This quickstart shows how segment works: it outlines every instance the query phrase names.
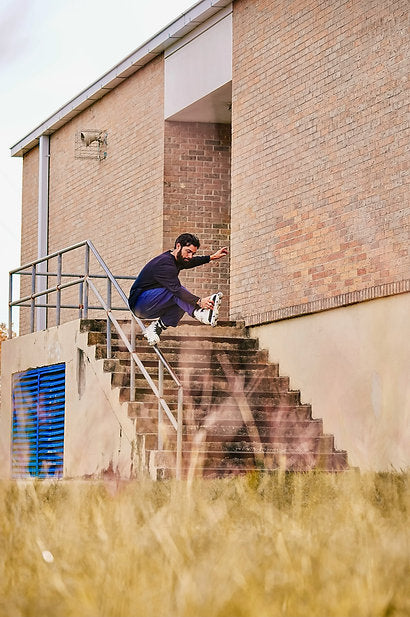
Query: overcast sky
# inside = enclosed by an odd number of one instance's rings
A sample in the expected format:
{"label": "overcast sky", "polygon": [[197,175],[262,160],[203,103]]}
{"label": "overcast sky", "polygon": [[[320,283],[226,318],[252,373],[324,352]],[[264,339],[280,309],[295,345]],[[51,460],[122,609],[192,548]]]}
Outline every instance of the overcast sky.
{"label": "overcast sky", "polygon": [[193,0],[0,0],[0,93],[1,97],[0,130],[0,201],[1,207],[0,228],[1,232],[0,253],[0,322],[8,322],[8,272],[20,265],[21,189],[22,158],[11,158],[10,148],[76,95],[197,2]]}

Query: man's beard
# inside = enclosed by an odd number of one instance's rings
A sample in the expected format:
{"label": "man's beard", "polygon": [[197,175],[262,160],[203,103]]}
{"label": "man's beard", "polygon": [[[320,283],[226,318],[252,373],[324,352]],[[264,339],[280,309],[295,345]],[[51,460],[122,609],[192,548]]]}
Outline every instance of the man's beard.
{"label": "man's beard", "polygon": [[182,257],[182,246],[181,249],[177,252],[176,256],[176,260],[178,265],[182,266],[189,262],[189,259],[185,258]]}

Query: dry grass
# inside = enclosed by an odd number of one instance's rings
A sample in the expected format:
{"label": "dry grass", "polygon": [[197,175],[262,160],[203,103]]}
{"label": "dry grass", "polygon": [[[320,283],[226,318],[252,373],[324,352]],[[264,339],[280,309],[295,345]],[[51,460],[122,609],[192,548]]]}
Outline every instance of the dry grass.
{"label": "dry grass", "polygon": [[245,477],[225,480],[194,480],[191,485],[172,481],[117,483],[55,482],[4,482],[0,484],[0,615],[10,617],[24,616],[43,617],[239,617],[296,616],[391,617],[409,615],[408,519],[410,500],[407,474],[363,474],[349,472],[341,474],[251,474]]}

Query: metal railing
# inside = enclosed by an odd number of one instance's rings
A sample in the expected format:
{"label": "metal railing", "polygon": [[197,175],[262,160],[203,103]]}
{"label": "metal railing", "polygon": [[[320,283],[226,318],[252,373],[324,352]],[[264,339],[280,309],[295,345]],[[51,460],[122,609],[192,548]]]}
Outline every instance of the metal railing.
{"label": "metal railing", "polygon": [[[33,261],[9,272],[9,313],[8,336],[12,338],[12,312],[14,307],[30,307],[30,331],[34,332],[36,310],[55,309],[55,324],[61,325],[61,309],[78,309],[79,318],[87,319],[89,310],[102,310],[106,313],[107,333],[107,359],[112,357],[112,325],[114,326],[120,338],[130,355],[130,402],[135,402],[135,376],[137,367],[158,400],[158,449],[162,451],[163,445],[161,430],[164,411],[177,435],[176,462],[176,478],[181,479],[182,449],[183,386],[156,345],[151,348],[158,358],[158,387],[154,382],[136,352],[136,327],[145,332],[144,323],[129,309],[127,298],[117,280],[134,280],[129,276],[114,276],[90,240],[86,240]],[[84,248],[84,273],[63,273],[63,255]],[[177,418],[175,418],[164,398],[164,370],[168,373],[178,388],[177,401]],[[31,293],[13,301],[13,276],[31,276]],[[78,304],[63,304],[61,300],[62,290],[79,285]],[[131,320],[130,339],[113,314],[113,311],[126,311]],[[90,257],[95,258],[104,274],[90,274]],[[106,279],[106,301],[92,280]],[[113,306],[112,301],[113,288],[117,292],[122,302],[122,306]],[[98,302],[97,306],[89,304],[89,289],[93,292]],[[56,271],[48,271],[48,261],[57,259]],[[56,285],[48,287],[48,278],[56,278]],[[53,293],[57,294],[55,303],[50,302],[49,297]],[[72,280],[63,282],[67,278]],[[44,271],[44,263],[47,267]]]}

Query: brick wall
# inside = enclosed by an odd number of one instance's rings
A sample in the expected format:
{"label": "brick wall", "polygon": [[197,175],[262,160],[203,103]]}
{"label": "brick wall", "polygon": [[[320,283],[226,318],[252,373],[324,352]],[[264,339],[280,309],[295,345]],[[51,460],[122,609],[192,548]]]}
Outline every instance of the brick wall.
{"label": "brick wall", "polygon": [[[148,258],[157,254],[162,248],[163,150],[163,58],[158,58],[132,76],[103,98],[77,116],[50,137],[49,252],[54,251],[90,238],[114,274],[136,275]],[[78,158],[77,134],[86,129],[104,130],[108,133],[105,159]],[[23,235],[25,243],[37,242],[37,229],[32,229],[32,209],[38,205],[25,195],[23,205],[23,220],[31,218]],[[83,254],[76,257],[64,257],[64,271],[74,271],[83,268]],[[66,291],[63,298],[68,303],[78,303],[78,290]],[[78,317],[78,311],[66,312],[64,319]],[[124,283],[124,289],[127,294],[131,283]],[[25,173],[30,174],[27,165],[25,156]],[[94,263],[90,271],[99,272]],[[50,317],[49,325],[54,325],[54,316]]]}
{"label": "brick wall", "polygon": [[408,95],[406,84],[408,73],[408,3],[404,0],[339,0],[324,2],[313,0],[236,0],[234,7],[233,85],[231,314],[233,318],[245,317],[248,324],[337,305],[351,298],[358,300],[407,290],[410,274],[408,249],[409,233],[408,189],[406,185],[408,126],[404,117]]}
{"label": "brick wall", "polygon": [[[114,90],[74,119],[51,137],[50,184],[50,250],[54,250],[62,245],[80,241],[88,237],[95,243],[114,272],[133,273],[144,263],[147,253],[155,255],[162,242],[163,116],[163,59],[157,59],[139,71]],[[102,129],[108,131],[107,158],[101,161],[75,158],[75,133],[87,128]]]}
{"label": "brick wall", "polygon": [[[22,210],[23,214],[22,218],[21,237],[21,265],[37,259],[38,247],[37,231],[38,209],[38,172],[39,150],[37,146],[24,156],[23,172],[22,179]],[[13,309],[13,321],[20,324],[19,329],[20,334],[28,333],[30,321],[29,309],[20,309]],[[31,293],[31,282],[30,277],[20,276],[20,297]],[[14,299],[17,299],[17,293],[14,293]],[[20,319],[18,320],[18,310],[20,311]],[[17,277],[13,277],[13,285]]]}
{"label": "brick wall", "polygon": [[[211,254],[221,247],[230,245],[230,155],[231,125],[217,124],[174,122],[165,122],[164,210],[164,249],[173,248],[175,239],[179,234],[187,231],[194,233],[200,238],[201,244],[198,254]],[[227,319],[229,306],[229,258],[222,259],[181,274],[180,280],[190,291],[202,297],[218,289],[225,294],[220,318]]]}

